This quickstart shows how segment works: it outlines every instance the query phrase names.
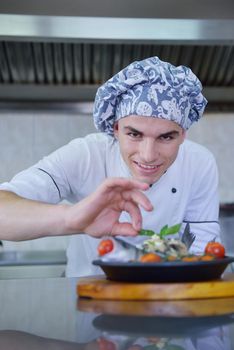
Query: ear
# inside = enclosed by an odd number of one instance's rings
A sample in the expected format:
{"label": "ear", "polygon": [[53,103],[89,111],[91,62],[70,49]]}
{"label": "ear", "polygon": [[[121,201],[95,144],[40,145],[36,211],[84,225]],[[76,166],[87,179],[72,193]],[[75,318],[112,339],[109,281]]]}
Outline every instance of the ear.
{"label": "ear", "polygon": [[115,122],[114,126],[113,130],[114,128],[114,136],[117,140],[118,139],[118,135],[119,129],[118,122]]}

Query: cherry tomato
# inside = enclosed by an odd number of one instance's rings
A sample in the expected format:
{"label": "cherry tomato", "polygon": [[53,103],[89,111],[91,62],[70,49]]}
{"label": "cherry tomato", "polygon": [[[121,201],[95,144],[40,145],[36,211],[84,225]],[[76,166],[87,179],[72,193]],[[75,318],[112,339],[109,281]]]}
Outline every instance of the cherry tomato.
{"label": "cherry tomato", "polygon": [[162,260],[160,256],[156,254],[152,253],[147,253],[140,257],[140,262],[145,262],[143,263],[150,262],[160,262]]}
{"label": "cherry tomato", "polygon": [[209,254],[215,256],[217,258],[223,258],[225,255],[225,249],[223,245],[221,243],[217,242],[208,242],[205,249],[205,254]]}
{"label": "cherry tomato", "polygon": [[112,251],[114,247],[113,241],[110,239],[106,239],[104,240],[103,240],[99,243],[98,248],[98,252],[100,256],[102,256]]}

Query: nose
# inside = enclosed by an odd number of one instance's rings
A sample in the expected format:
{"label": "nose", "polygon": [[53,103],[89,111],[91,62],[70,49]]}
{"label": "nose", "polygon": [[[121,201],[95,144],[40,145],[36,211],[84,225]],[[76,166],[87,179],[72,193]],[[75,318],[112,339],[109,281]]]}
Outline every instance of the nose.
{"label": "nose", "polygon": [[145,139],[142,143],[141,141],[140,150],[140,157],[142,162],[147,163],[153,163],[158,159],[159,153],[157,146],[156,148],[156,143],[154,139],[148,138],[150,139]]}

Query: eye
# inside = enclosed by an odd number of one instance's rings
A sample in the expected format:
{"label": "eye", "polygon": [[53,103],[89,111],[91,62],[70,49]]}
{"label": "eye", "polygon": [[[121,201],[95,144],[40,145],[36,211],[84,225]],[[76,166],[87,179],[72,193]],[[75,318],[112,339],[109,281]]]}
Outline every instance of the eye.
{"label": "eye", "polygon": [[163,141],[170,141],[174,139],[174,137],[170,135],[163,135],[159,138]]}
{"label": "eye", "polygon": [[130,132],[129,132],[126,134],[132,138],[140,138],[142,135],[141,134],[137,132],[132,131]]}

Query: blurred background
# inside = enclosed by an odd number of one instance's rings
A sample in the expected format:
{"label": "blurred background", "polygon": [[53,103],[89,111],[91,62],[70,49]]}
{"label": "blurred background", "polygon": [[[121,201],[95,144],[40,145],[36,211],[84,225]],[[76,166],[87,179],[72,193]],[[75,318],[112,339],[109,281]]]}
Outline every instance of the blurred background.
{"label": "blurred background", "polygon": [[[130,1],[100,0],[96,2],[89,0],[68,0],[14,1],[0,2],[0,182],[8,181],[18,172],[33,164],[46,155],[73,139],[96,131],[93,126],[92,115],[93,102],[97,88],[105,81],[132,61],[156,55],[176,65],[187,65],[198,75],[204,87],[204,93],[209,102],[203,119],[188,131],[188,138],[204,145],[212,151],[217,161],[220,175],[220,218],[226,244],[234,255],[234,165],[234,2],[230,0],[205,0],[196,3],[190,0],[158,0]],[[57,251],[58,262],[63,266],[66,261],[65,251],[67,244],[67,237],[45,238],[32,241],[15,243],[4,241],[2,248],[3,252],[40,251],[54,251],[54,262]]]}

